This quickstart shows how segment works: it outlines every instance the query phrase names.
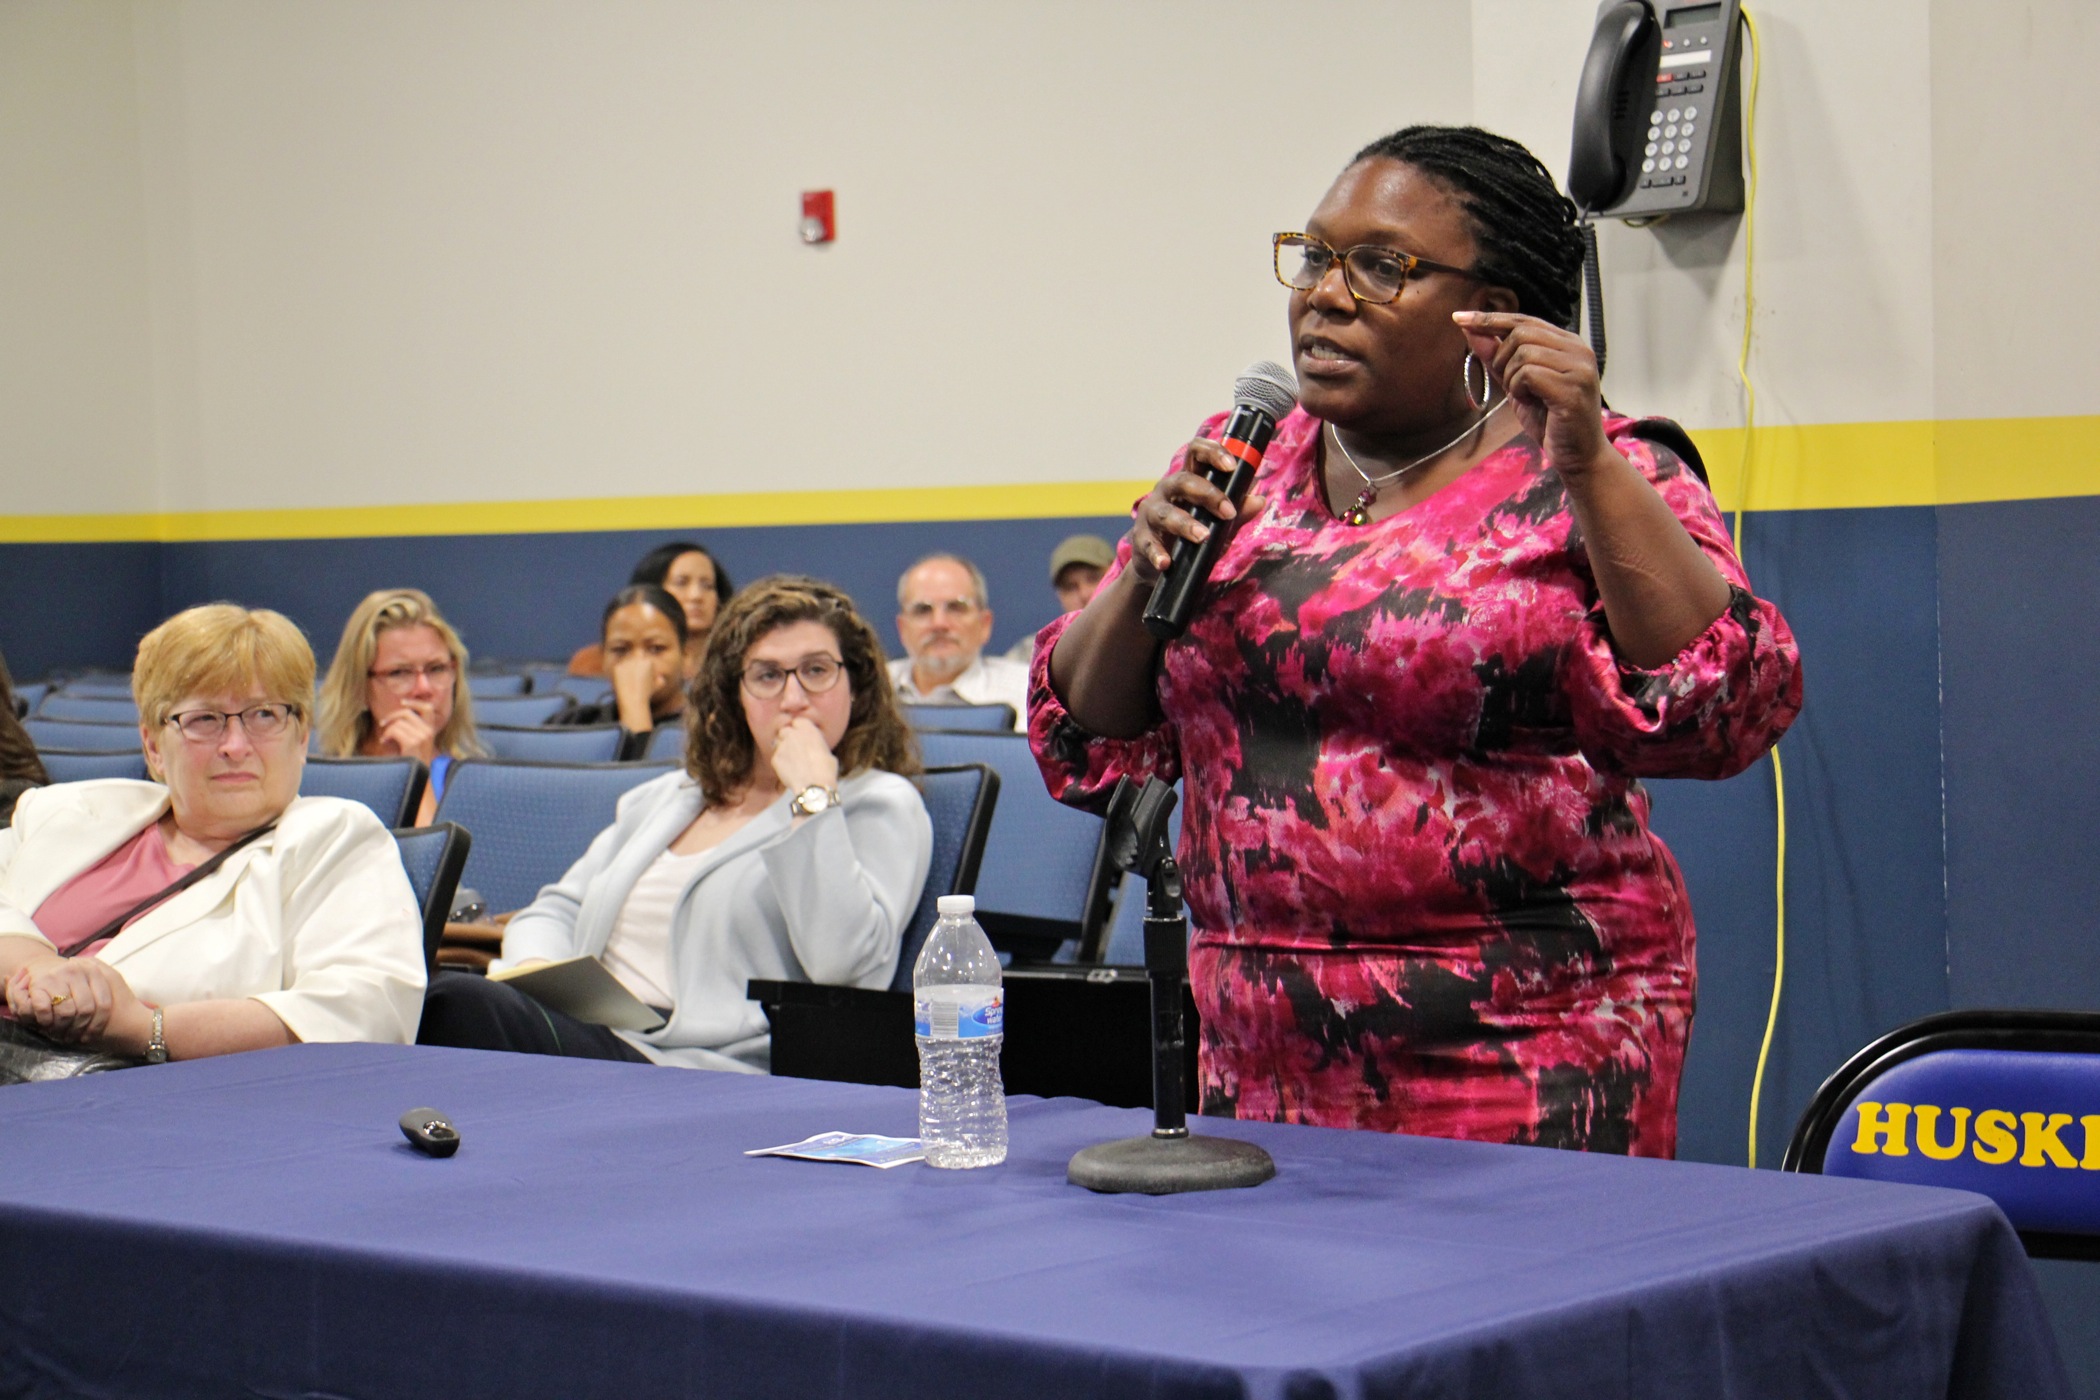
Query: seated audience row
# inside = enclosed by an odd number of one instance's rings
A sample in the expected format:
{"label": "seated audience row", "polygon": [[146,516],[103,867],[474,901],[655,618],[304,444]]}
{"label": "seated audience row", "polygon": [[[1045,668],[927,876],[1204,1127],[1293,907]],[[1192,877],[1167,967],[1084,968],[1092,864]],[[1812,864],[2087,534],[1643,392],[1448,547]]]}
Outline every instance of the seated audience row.
{"label": "seated audience row", "polygon": [[[764,579],[723,611],[719,640],[691,691],[695,708],[684,766],[623,798],[616,822],[505,931],[505,964],[593,955],[666,1017],[661,1031],[625,1036],[565,1018],[499,983],[448,973],[425,1001],[422,918],[390,834],[362,804],[298,794],[314,707],[314,656],[296,627],[277,613],[216,604],[179,613],[142,642],[133,681],[150,781],[108,780],[28,789],[0,843],[0,976],[7,1002],[6,1036],[157,1062],[309,1040],[408,1041],[423,1020],[426,1041],[763,1072],[770,1048],[762,1011],[743,997],[751,976],[888,985],[931,862],[932,827],[914,783],[918,750],[889,687],[878,640],[842,592],[811,579]],[[456,757],[471,718],[458,639],[421,593],[376,593],[354,614],[328,683],[342,705],[326,736],[336,750]],[[645,719],[678,669],[677,608],[659,589],[632,589],[607,612],[616,691],[631,632],[675,644],[633,650],[648,661]]]}

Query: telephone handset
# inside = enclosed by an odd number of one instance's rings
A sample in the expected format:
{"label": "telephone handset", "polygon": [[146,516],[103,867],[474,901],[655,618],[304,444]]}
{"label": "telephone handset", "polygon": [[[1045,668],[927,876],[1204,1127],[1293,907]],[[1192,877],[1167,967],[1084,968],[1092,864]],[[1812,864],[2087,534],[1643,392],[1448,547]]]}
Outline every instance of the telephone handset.
{"label": "telephone handset", "polygon": [[1738,86],[1739,0],[1666,7],[1659,16],[1650,0],[1603,0],[1578,90],[1568,181],[1569,193],[1587,216],[1642,219],[1693,211],[1738,212],[1744,207]]}

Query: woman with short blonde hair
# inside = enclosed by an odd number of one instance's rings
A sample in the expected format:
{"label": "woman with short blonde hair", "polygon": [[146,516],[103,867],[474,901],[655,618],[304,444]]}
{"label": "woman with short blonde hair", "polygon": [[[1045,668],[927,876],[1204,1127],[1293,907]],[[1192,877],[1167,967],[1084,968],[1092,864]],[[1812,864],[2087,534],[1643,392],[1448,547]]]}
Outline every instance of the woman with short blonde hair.
{"label": "woman with short blonde hair", "polygon": [[363,804],[298,794],[313,701],[314,659],[298,628],[277,613],[220,603],[187,610],[154,629],[140,644],[132,680],[145,759],[157,781],[109,779],[30,790],[19,799],[12,828],[0,832],[0,980],[12,1020],[5,1033],[152,1062],[311,1041],[407,1041],[416,1025],[424,982],[421,917],[392,836]]}
{"label": "woman with short blonde hair", "polygon": [[319,752],[329,757],[402,755],[417,758],[429,768],[430,776],[414,825],[428,825],[442,794],[451,760],[484,754],[477,735],[466,674],[469,652],[428,595],[417,589],[381,589],[368,595],[349,617],[321,691]]}

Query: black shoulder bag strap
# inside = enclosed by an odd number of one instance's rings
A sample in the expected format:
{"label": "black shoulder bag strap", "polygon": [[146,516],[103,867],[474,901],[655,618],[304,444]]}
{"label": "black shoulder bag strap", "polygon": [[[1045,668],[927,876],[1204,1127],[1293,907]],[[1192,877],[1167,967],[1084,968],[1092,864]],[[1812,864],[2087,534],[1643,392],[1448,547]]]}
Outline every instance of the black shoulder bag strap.
{"label": "black shoulder bag strap", "polygon": [[174,882],[143,900],[107,923],[95,932],[57,951],[60,957],[72,957],[101,940],[113,938],[131,921],[177,894],[206,879],[236,853],[273,829],[276,823],[272,822],[246,834]]}

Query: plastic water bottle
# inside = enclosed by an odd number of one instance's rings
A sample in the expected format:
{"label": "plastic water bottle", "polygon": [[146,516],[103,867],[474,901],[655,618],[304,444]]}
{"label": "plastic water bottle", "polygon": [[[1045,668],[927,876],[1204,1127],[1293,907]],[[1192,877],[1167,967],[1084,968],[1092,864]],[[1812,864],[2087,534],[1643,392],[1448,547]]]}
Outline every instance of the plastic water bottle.
{"label": "plastic water bottle", "polygon": [[974,918],[974,897],[952,894],[938,899],[938,919],[914,967],[915,1028],[921,1068],[920,1133],[929,1167],[968,1168],[999,1164],[1007,1155],[1007,1119],[1000,1060],[1003,1038],[1003,993],[1000,963],[986,935]]}

